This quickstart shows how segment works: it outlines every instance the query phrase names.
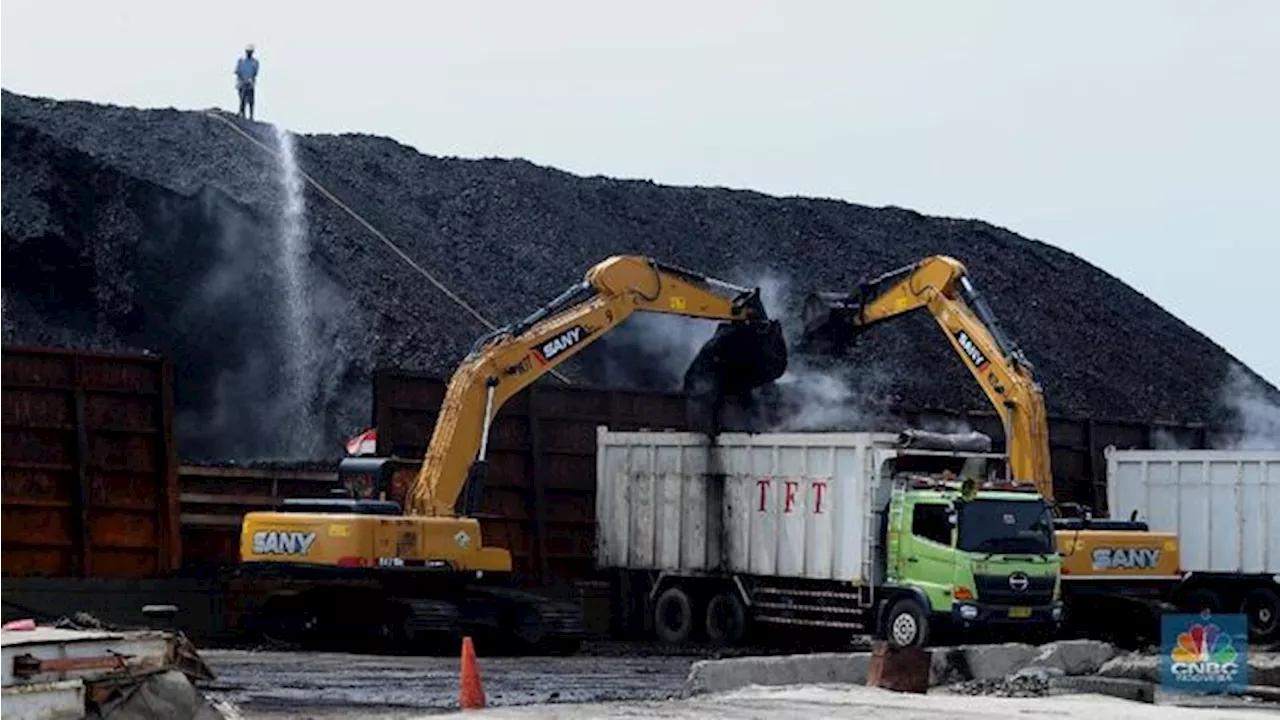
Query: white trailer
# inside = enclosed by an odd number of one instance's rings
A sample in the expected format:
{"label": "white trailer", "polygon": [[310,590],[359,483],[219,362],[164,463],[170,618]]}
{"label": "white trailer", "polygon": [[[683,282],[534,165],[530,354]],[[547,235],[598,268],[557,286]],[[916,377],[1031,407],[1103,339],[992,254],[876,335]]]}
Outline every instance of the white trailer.
{"label": "white trailer", "polygon": [[1280,451],[1150,450],[1121,450],[1106,448],[1108,505],[1112,519],[1127,519],[1135,515],[1153,530],[1178,533],[1182,580],[1174,590],[1174,602],[1185,608],[1246,613],[1249,617],[1251,634],[1259,643],[1280,640]]}
{"label": "white trailer", "polygon": [[[681,432],[612,432],[602,427],[598,431],[596,565],[616,573],[615,613],[632,631],[652,629],[663,640],[679,643],[699,634],[714,642],[736,641],[747,620],[777,626],[822,628],[833,638],[853,632],[878,632],[902,607],[917,609],[916,625],[949,621],[953,609],[958,623],[1055,623],[1062,612],[1054,609],[1057,567],[1049,524],[1045,524],[1046,551],[1027,560],[1013,551],[973,569],[966,554],[956,550],[956,488],[926,479],[946,471],[984,482],[991,472],[1004,478],[1005,456],[971,450],[928,450],[903,447],[902,436],[891,433],[818,433],[720,434],[713,445],[707,435]],[[1033,526],[1045,508],[1037,494],[984,492],[988,503],[975,503],[974,513],[1000,501]],[[1021,597],[1013,598],[1009,579],[1015,576]],[[953,587],[968,590],[952,598]],[[991,603],[982,607],[975,593]]]}

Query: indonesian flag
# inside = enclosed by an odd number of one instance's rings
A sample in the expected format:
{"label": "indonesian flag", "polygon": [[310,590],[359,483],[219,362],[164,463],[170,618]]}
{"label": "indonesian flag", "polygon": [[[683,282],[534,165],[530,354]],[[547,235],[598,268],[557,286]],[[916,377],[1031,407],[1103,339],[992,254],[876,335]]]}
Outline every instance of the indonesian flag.
{"label": "indonesian flag", "polygon": [[352,456],[371,455],[376,455],[377,449],[377,445],[376,428],[370,428],[350,439],[346,444],[347,454]]}

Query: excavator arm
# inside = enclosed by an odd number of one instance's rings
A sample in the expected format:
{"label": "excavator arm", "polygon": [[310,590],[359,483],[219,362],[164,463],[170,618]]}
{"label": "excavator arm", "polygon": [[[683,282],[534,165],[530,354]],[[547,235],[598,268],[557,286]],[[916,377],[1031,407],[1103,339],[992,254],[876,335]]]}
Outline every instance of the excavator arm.
{"label": "excavator arm", "polygon": [[875,324],[923,308],[930,313],[994,407],[1001,420],[1006,436],[1011,472],[1016,481],[1033,483],[1045,499],[1053,500],[1053,489],[1046,409],[1041,390],[1032,377],[1030,364],[1018,347],[1005,334],[990,309],[969,281],[963,263],[946,256],[933,256],[863,283],[852,293],[814,293],[805,304],[805,334],[801,345],[810,349],[839,350],[853,342],[858,333]]}
{"label": "excavator arm", "polygon": [[[752,353],[703,353],[700,357],[714,357],[714,363],[703,363],[703,371],[731,380],[737,390],[762,385],[780,377],[786,366],[786,349],[779,323],[768,319],[757,290],[744,288],[640,256],[613,256],[590,269],[583,280],[525,319],[480,338],[451,377],[423,465],[406,494],[406,511],[412,515],[453,516],[459,495],[466,489],[465,507],[469,513],[476,509],[486,467],[488,435],[493,418],[507,400],[609,332],[637,311],[672,314],[727,322],[713,342],[724,342],[732,336],[734,348],[751,347]],[[714,377],[711,386],[721,386]]]}

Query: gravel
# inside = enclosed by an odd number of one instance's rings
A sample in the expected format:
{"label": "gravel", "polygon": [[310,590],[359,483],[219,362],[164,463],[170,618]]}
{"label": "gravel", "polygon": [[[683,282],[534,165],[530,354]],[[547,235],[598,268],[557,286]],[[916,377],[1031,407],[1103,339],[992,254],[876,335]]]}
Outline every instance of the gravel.
{"label": "gravel", "polygon": [[1035,675],[1018,675],[1010,677],[991,679],[978,679],[962,682],[948,687],[947,691],[955,694],[975,696],[1012,697],[1019,698],[1047,696],[1050,692],[1050,683],[1047,676]]}
{"label": "gravel", "polygon": [[[196,112],[133,109],[3,94],[3,236],[4,343],[149,349],[176,361],[179,446],[185,458],[313,457],[333,453],[370,419],[369,374],[381,366],[448,374],[484,328],[333,205],[307,191],[309,383],[290,400],[280,372],[290,351],[277,233],[283,198],[276,160],[218,121]],[[519,160],[437,158],[388,139],[350,134],[297,137],[297,154],[302,167],[492,321],[502,324],[524,317],[610,254],[639,253],[766,290],[768,303],[786,320],[808,289],[836,290],[930,254],[947,253],[967,263],[975,282],[1034,364],[1052,411],[1063,415],[1218,423],[1232,419],[1221,393],[1234,359],[1220,347],[1117,279],[1071,254],[981,221],[929,217],[901,208],[870,208],[832,200],[776,197],[730,189],[667,187],[650,182],[581,177]],[[988,405],[927,316],[915,316],[873,330],[834,370],[847,401],[875,406],[985,410]],[[580,383],[673,389],[696,344],[711,332],[700,324],[634,321],[592,348],[565,370]],[[242,122],[241,127],[273,146],[271,126]],[[810,377],[833,366],[802,358],[794,364]],[[798,383],[796,390],[832,397],[821,383]],[[1258,393],[1280,404],[1280,391],[1263,383]]]}

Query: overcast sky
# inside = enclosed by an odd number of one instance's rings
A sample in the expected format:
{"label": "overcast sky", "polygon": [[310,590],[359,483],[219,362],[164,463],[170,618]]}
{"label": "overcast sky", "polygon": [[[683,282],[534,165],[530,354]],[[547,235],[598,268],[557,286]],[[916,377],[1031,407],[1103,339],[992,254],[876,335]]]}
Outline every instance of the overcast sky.
{"label": "overcast sky", "polygon": [[519,158],[579,173],[836,198],[873,206],[896,205],[931,214],[982,219],[1074,252],[1126,281],[1231,351],[1273,383],[1280,383],[1280,323],[1275,314],[1280,253],[1280,2],[848,2],[375,2],[230,2],[6,0],[3,5],[0,82],[12,92],[149,107],[234,108],[233,64],[247,42],[256,43],[261,63],[258,117],[300,132],[362,132],[391,136],[430,155]]}

